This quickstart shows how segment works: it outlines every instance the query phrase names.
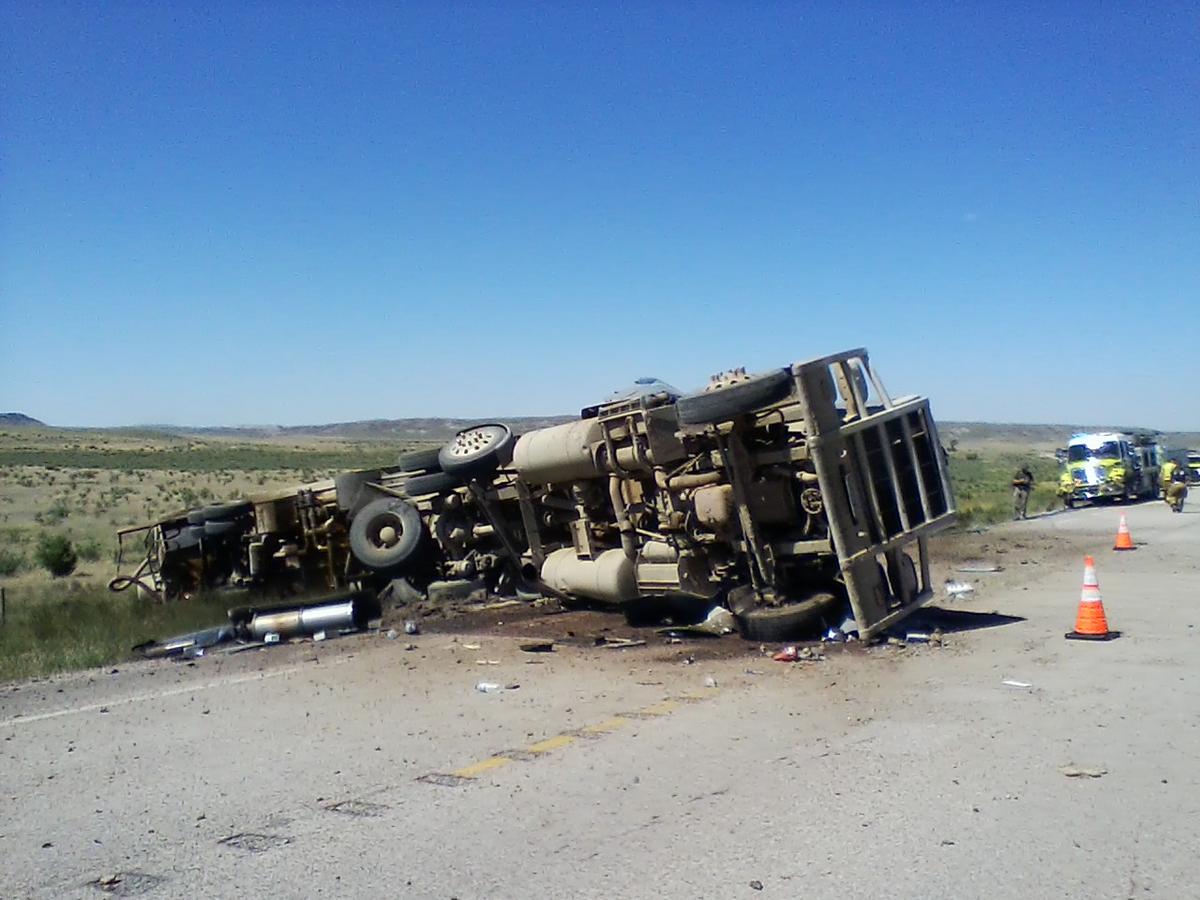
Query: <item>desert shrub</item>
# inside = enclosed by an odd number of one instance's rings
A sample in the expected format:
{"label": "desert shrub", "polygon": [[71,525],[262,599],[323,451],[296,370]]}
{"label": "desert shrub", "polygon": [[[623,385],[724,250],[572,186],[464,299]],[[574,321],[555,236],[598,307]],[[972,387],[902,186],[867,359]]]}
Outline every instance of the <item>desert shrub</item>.
{"label": "desert shrub", "polygon": [[78,560],[75,548],[70,540],[64,535],[56,533],[44,533],[39,539],[34,552],[35,560],[54,577],[63,577],[74,571]]}
{"label": "desert shrub", "polygon": [[5,548],[0,548],[0,576],[10,576],[15,575],[25,568],[27,561],[23,553]]}
{"label": "desert shrub", "polygon": [[102,545],[99,540],[93,537],[79,541],[76,545],[76,551],[79,558],[85,561],[94,562],[101,558],[103,551]]}

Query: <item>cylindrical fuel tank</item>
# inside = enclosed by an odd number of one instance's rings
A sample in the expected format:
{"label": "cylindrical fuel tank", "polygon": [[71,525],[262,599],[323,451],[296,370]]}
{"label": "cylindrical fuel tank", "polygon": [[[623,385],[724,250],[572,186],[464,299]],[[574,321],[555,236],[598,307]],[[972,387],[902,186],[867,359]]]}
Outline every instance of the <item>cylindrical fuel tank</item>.
{"label": "cylindrical fuel tank", "polygon": [[572,547],[554,551],[547,556],[541,568],[541,578],[549,586],[568,595],[614,603],[619,603],[636,598],[639,594],[633,561],[620,549],[604,551],[592,560],[579,559]]}
{"label": "cylindrical fuel tank", "polygon": [[342,602],[286,611],[255,615],[247,628],[253,637],[260,640],[268,633],[275,633],[284,638],[302,634],[310,634],[329,629],[348,628],[355,625],[356,619],[353,599]]}
{"label": "cylindrical fuel tank", "polygon": [[601,474],[591,454],[591,446],[602,439],[601,428],[596,419],[585,419],[533,431],[522,435],[515,444],[512,464],[524,481],[532,484],[563,483],[596,477]]}

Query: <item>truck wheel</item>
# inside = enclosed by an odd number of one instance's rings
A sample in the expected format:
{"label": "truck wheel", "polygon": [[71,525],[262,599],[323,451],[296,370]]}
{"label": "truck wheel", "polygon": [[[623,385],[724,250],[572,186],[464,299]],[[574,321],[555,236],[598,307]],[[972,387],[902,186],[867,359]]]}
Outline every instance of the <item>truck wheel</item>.
{"label": "truck wheel", "polygon": [[404,481],[399,487],[410,497],[415,497],[441,493],[454,489],[462,484],[461,480],[454,476],[444,472],[437,471],[426,474],[416,475]]}
{"label": "truck wheel", "polygon": [[441,447],[401,453],[398,458],[398,465],[401,470],[408,472],[432,473],[441,471],[439,459]]}
{"label": "truck wheel", "polygon": [[443,472],[457,476],[463,480],[490,474],[510,459],[514,438],[511,429],[502,424],[484,424],[462,430],[439,451],[439,462]]}
{"label": "truck wheel", "polygon": [[349,542],[352,553],[367,568],[380,572],[389,572],[400,568],[418,553],[423,534],[423,527],[419,513],[414,507],[402,499],[391,497],[382,497],[372,501],[360,510],[351,523],[349,534]]}
{"label": "truck wheel", "polygon": [[844,602],[834,594],[827,592],[819,592],[800,602],[788,604],[778,607],[764,607],[735,616],[742,638],[753,641],[772,642],[793,640],[803,635],[820,616]]}
{"label": "truck wheel", "polygon": [[792,383],[790,372],[785,369],[778,369],[755,375],[746,380],[709,391],[698,392],[681,397],[675,404],[680,423],[696,425],[724,422],[778,400],[787,395]]}
{"label": "truck wheel", "polygon": [[223,521],[235,518],[249,512],[253,509],[253,504],[249,502],[242,502],[238,503],[221,504],[206,506],[199,510],[204,522],[213,521]]}

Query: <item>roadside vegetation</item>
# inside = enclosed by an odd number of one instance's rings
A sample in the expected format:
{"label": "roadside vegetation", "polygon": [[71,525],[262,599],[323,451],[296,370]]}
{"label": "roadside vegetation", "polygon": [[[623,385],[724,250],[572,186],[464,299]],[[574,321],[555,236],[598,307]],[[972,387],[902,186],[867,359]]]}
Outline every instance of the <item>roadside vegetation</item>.
{"label": "roadside vegetation", "polygon": [[134,591],[112,595],[103,584],[69,581],[6,590],[5,617],[0,629],[0,682],[48,675],[58,672],[118,663],[131,657],[131,647],[141,642],[222,623],[225,615],[228,599],[196,597],[186,603],[154,604],[138,600]]}
{"label": "roadside vegetation", "polygon": [[960,527],[975,527],[1012,519],[1013,499],[1012,477],[1022,465],[1028,464],[1035,478],[1035,487],[1028,502],[1027,515],[1032,515],[1062,508],[1062,503],[1056,492],[1059,466],[1052,457],[1009,451],[956,449],[949,454],[950,472],[959,514]]}

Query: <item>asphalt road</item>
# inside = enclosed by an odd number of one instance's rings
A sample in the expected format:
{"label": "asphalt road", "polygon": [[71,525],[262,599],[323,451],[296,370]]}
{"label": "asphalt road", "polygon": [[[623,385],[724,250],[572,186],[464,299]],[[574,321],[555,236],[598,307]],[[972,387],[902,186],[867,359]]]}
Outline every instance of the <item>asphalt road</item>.
{"label": "asphalt road", "polygon": [[[941,545],[940,578],[971,557],[1003,564],[1000,573],[963,575],[978,588],[932,621],[947,630],[945,646],[830,648],[824,661],[779,664],[734,641],[615,650],[568,646],[540,656],[520,653],[511,637],[425,634],[407,642],[374,635],[177,663],[147,663],[0,689],[0,896],[99,897],[101,878],[112,895],[129,896],[693,897],[1187,898],[1200,896],[1199,683],[1197,677],[1200,503],[1176,516],[1159,501],[1126,508],[1138,550],[1111,552],[1119,508],[1084,509],[958,537]],[[1113,643],[1069,643],[1087,551],[1095,553],[1109,624],[1125,633]],[[480,679],[521,687],[487,695],[474,689]],[[556,638],[562,625],[552,616],[535,627]],[[1093,770],[1099,777],[1067,777],[1067,765]]]}

